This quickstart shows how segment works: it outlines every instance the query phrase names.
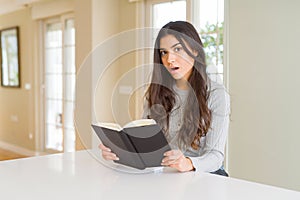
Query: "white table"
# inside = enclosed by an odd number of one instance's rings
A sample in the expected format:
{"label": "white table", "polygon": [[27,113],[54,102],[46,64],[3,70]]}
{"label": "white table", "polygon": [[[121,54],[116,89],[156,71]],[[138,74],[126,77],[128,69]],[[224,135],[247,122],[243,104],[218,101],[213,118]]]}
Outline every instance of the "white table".
{"label": "white table", "polygon": [[228,178],[207,173],[198,173],[192,172],[184,173],[180,173],[168,169],[158,173],[136,174],[123,173],[104,166],[86,151],[81,151],[73,153],[58,154],[0,162],[0,198],[4,200],[35,200],[39,199],[46,200],[51,199],[55,200],[62,199],[78,200],[127,199],[147,199],[151,200],[160,199],[193,199],[195,198],[205,200],[251,200],[265,199],[276,200],[300,200],[300,192],[293,191],[232,178]]}

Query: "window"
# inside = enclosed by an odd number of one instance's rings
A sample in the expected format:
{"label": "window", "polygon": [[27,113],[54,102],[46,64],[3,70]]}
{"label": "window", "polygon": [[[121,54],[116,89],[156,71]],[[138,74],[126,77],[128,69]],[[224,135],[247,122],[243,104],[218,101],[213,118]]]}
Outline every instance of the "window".
{"label": "window", "polygon": [[155,0],[157,1],[148,1],[147,7],[148,13],[147,26],[154,28],[153,31],[151,38],[152,38],[151,43],[153,47],[154,43],[157,34],[160,28],[167,23],[171,21],[175,21],[180,20],[185,21],[186,19],[186,1],[184,0],[172,1],[164,1],[166,0],[159,1]]}
{"label": "window", "polygon": [[[225,9],[224,5],[227,0],[155,0],[147,0],[146,14],[146,25],[155,28],[161,28],[163,25],[172,20],[186,20],[191,22],[199,32],[199,34],[204,46],[204,50],[206,54],[207,68],[207,73],[212,80],[225,85],[228,84],[223,73],[226,72],[224,64],[224,42],[224,13]],[[228,159],[225,159],[226,163],[228,167]],[[150,63],[146,56],[145,61]],[[150,74],[151,69],[148,69]],[[154,56],[150,56],[151,59]]]}
{"label": "window", "polygon": [[223,72],[224,66],[223,62],[224,46],[224,0],[198,0],[194,2],[194,17],[193,22],[197,28],[204,46],[204,49],[206,53],[207,71],[211,79],[219,83],[223,83],[224,78]]}
{"label": "window", "polygon": [[[147,14],[146,25],[153,28],[152,30],[151,37],[150,35],[151,41],[147,41],[151,44],[149,46],[153,47],[154,45],[155,40],[156,36],[157,35],[160,28],[167,23],[171,21],[179,21],[177,20],[186,21],[187,19],[187,14],[186,10],[187,5],[186,4],[186,0],[179,0],[175,1],[169,0],[151,0],[147,1]],[[151,48],[150,52],[149,50],[145,50],[145,54],[146,52],[144,63],[152,63],[153,54],[153,50]],[[152,69],[151,65],[148,69],[144,69],[143,74],[146,74],[146,79],[150,79],[152,70]],[[140,75],[143,76],[145,75]]]}
{"label": "window", "polygon": [[[204,45],[204,49],[206,54],[207,64],[207,71],[211,79],[220,83],[223,83],[224,77],[223,73],[224,71],[223,57],[224,49],[223,31],[224,23],[224,0],[159,0],[148,0],[147,3],[147,9],[148,15],[147,25],[158,29],[160,28],[169,21],[182,20],[192,21],[192,23],[196,28],[199,32],[202,41]],[[153,44],[155,37],[156,33],[153,33],[152,42]]]}
{"label": "window", "polygon": [[174,1],[158,3],[154,3],[152,6],[152,27],[156,28],[160,28],[167,23],[171,21],[183,20],[184,22],[186,19],[186,2],[185,0],[181,0],[179,1]]}
{"label": "window", "polygon": [[75,131],[73,119],[74,102],[75,92],[75,80],[76,76],[75,63],[75,36],[74,19],[71,17],[62,16],[61,18],[53,19],[44,21],[44,71],[43,75],[44,81],[44,101],[43,99],[44,107],[44,130],[45,134],[44,139],[44,150],[49,151],[59,152],[63,151],[67,152],[75,150]]}

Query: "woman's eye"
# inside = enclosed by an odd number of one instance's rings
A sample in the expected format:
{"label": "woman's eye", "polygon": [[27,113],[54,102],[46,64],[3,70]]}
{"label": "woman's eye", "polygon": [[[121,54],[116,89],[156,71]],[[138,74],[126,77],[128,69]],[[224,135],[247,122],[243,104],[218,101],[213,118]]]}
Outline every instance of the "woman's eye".
{"label": "woman's eye", "polygon": [[177,47],[173,49],[175,50],[173,51],[178,52],[182,50],[182,48],[181,47]]}
{"label": "woman's eye", "polygon": [[168,53],[165,51],[160,51],[160,55],[163,56],[164,56]]}

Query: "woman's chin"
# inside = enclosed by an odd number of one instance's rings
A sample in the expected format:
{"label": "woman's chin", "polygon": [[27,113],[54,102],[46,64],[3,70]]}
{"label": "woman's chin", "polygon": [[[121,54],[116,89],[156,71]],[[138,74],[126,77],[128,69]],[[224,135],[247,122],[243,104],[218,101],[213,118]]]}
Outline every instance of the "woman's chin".
{"label": "woman's chin", "polygon": [[172,73],[171,76],[176,80],[181,80],[184,76],[182,74],[176,73]]}

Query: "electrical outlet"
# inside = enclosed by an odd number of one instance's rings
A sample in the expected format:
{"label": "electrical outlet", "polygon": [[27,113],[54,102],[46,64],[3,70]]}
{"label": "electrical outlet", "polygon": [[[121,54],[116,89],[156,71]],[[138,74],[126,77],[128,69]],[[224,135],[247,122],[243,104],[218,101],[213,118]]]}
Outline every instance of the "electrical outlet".
{"label": "electrical outlet", "polygon": [[24,87],[26,90],[30,90],[31,88],[31,84],[29,83],[25,83]]}

